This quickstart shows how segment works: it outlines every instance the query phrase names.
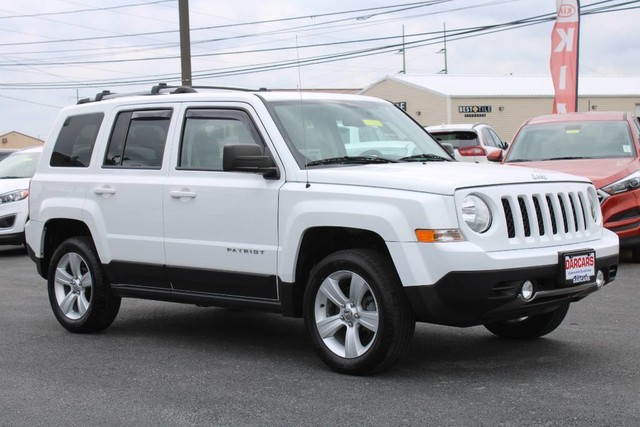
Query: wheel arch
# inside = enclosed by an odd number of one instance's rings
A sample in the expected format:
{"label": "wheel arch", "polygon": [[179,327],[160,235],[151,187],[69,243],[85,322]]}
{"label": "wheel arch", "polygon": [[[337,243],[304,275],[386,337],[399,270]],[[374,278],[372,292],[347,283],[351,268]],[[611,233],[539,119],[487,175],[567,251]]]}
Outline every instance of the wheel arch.
{"label": "wheel arch", "polygon": [[[354,249],[372,249],[391,260],[391,256],[384,240],[380,235],[370,230],[346,227],[326,226],[320,226],[307,229],[302,235],[295,265],[294,282],[281,286],[281,294],[283,306],[283,313],[288,316],[301,317],[302,313],[303,298],[308,279],[309,273],[317,263],[330,254],[341,250]],[[398,272],[394,268],[394,275]]]}
{"label": "wheel arch", "polygon": [[44,228],[43,245],[43,256],[40,269],[42,276],[47,279],[50,261],[53,253],[58,246],[64,241],[72,237],[84,236],[93,239],[88,226],[82,221],[74,219],[66,219],[58,218],[47,221]]}

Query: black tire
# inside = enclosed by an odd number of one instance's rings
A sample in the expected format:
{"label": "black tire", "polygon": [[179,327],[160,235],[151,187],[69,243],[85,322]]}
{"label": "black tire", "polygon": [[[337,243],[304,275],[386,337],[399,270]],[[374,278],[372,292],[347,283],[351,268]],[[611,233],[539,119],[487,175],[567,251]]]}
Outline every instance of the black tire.
{"label": "black tire", "polygon": [[62,326],[71,332],[84,333],[101,331],[111,325],[118,313],[122,298],[113,295],[92,242],[88,237],[74,237],[65,241],[57,247],[50,262],[48,274],[48,286],[49,300],[55,316]]}
{"label": "black tire", "polygon": [[[414,332],[415,320],[396,272],[389,260],[375,251],[356,249],[336,252],[326,257],[313,268],[304,294],[304,318],[306,327],[312,342],[320,358],[331,368],[338,372],[356,375],[364,375],[380,372],[398,362],[407,352]],[[326,294],[335,290],[332,299]],[[324,326],[323,338],[319,331]]]}
{"label": "black tire", "polygon": [[632,262],[636,263],[640,263],[640,248],[635,247],[631,249],[631,258]]}
{"label": "black tire", "polygon": [[491,332],[499,337],[525,340],[538,338],[548,334],[557,328],[563,321],[568,311],[569,302],[562,304],[559,308],[550,312],[523,318],[486,324],[484,326]]}

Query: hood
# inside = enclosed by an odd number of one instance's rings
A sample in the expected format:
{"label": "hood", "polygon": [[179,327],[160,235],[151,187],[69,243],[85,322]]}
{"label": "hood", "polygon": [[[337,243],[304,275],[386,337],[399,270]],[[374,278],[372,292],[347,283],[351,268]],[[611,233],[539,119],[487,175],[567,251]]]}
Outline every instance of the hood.
{"label": "hood", "polygon": [[619,180],[640,169],[640,162],[636,157],[630,158],[589,159],[561,160],[556,160],[529,162],[519,162],[507,163],[504,165],[513,166],[522,166],[532,168],[556,171],[586,177],[593,181],[595,185],[598,189]]}
{"label": "hood", "polygon": [[0,179],[0,195],[17,190],[28,189],[29,187],[30,178],[17,178],[15,179]]}
{"label": "hood", "polygon": [[481,164],[457,162],[412,162],[403,163],[375,164],[339,167],[313,168],[308,170],[308,178],[311,183],[318,183],[342,185],[351,185],[415,191],[451,195],[458,189],[483,186],[500,185],[507,183],[532,183],[565,181],[577,181],[588,182],[585,178],[554,172],[524,168],[514,168],[498,164]]}

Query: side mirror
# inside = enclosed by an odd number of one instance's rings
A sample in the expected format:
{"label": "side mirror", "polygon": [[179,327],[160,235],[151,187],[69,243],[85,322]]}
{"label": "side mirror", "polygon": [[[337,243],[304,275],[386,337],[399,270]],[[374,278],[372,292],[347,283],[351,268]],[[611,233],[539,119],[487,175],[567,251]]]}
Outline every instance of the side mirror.
{"label": "side mirror", "polygon": [[495,150],[487,155],[487,160],[493,162],[501,162],[503,159],[503,150]]}
{"label": "side mirror", "polygon": [[455,159],[455,151],[453,145],[450,143],[446,143],[440,142],[440,144],[447,152],[451,157]]}
{"label": "side mirror", "polygon": [[280,175],[277,167],[270,156],[264,154],[262,147],[255,144],[232,144],[223,146],[223,171],[255,172],[260,173],[267,179],[279,179]]}

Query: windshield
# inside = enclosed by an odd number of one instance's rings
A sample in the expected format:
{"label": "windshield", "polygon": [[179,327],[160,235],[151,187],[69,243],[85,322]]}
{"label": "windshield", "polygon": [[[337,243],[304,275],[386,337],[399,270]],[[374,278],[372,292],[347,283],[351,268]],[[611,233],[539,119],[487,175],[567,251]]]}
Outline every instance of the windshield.
{"label": "windshield", "polygon": [[23,178],[28,178],[33,177],[40,153],[36,152],[24,153],[17,152],[8,156],[0,161],[0,179]]}
{"label": "windshield", "polygon": [[403,161],[448,161],[452,159],[430,135],[392,104],[361,100],[321,101],[298,100],[294,101],[269,102],[268,106],[289,147],[301,168],[325,165],[381,163]]}
{"label": "windshield", "polygon": [[521,130],[512,144],[505,161],[510,162],[557,160],[566,159],[584,159],[634,157],[636,153],[632,138],[626,121],[590,121],[588,122],[572,122],[535,125],[528,125]]}

